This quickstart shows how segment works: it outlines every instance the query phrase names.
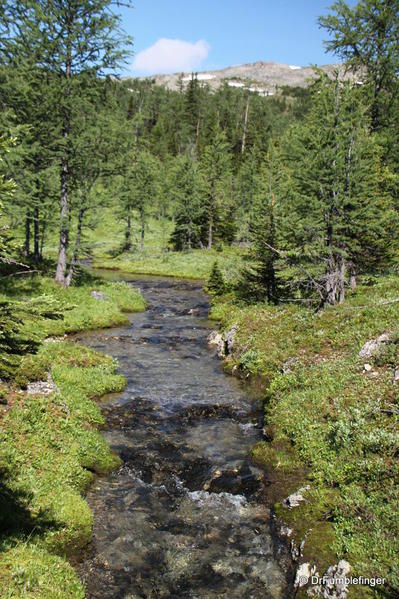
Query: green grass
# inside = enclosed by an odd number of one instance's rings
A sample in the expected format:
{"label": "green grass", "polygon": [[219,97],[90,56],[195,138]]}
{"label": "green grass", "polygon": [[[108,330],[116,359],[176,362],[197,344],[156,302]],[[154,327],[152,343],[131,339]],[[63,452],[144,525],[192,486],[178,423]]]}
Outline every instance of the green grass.
{"label": "green grass", "polygon": [[[229,357],[227,367],[237,366],[238,371],[262,377],[267,400],[265,411],[267,440],[259,442],[253,449],[253,458],[259,464],[274,471],[277,478],[283,481],[280,499],[307,483],[311,486],[306,503],[292,510],[285,510],[278,501],[276,508],[277,515],[295,530],[298,544],[306,536],[303,560],[315,563],[321,573],[339,558],[345,557],[352,565],[354,575],[386,577],[388,583],[384,590],[390,596],[399,591],[399,463],[399,435],[398,428],[399,384],[393,382],[394,365],[399,366],[399,303],[380,304],[399,297],[399,282],[397,277],[381,277],[374,286],[362,286],[342,305],[317,313],[295,306],[239,306],[227,298],[214,306],[213,315],[226,329],[235,321],[238,325],[237,340],[233,355]],[[390,332],[392,343],[375,359],[359,359],[358,353],[363,344],[384,332]],[[349,596],[363,597],[382,596],[379,590],[353,588]],[[364,362],[372,363],[374,375],[363,372]],[[282,373],[283,364],[291,358],[290,372]],[[298,472],[302,473],[302,482],[298,483]]]}
{"label": "green grass", "polygon": [[242,262],[242,252],[236,248],[227,247],[222,250],[193,250],[189,252],[176,252],[170,251],[162,253],[151,253],[150,251],[130,253],[126,253],[116,258],[109,258],[95,259],[94,266],[100,268],[116,269],[129,273],[133,273],[166,276],[204,280],[208,278],[215,260],[217,261],[226,280],[233,281],[237,279]]}
{"label": "green grass", "polygon": [[[194,250],[190,252],[178,252],[172,251],[169,241],[174,225],[169,219],[163,219],[149,218],[145,232],[145,246],[144,251],[140,251],[140,226],[137,219],[133,219],[132,230],[132,251],[121,253],[124,240],[124,223],[116,218],[113,210],[105,208],[102,212],[102,218],[97,221],[94,226],[85,231],[85,249],[93,258],[93,266],[100,268],[114,269],[134,274],[144,274],[196,279],[207,279],[214,263],[217,260],[227,281],[235,281],[239,273],[244,251],[237,247],[226,247],[219,250]],[[46,250],[46,255],[56,256],[57,239],[53,234],[49,240]]]}
{"label": "green grass", "polygon": [[[92,531],[92,514],[83,496],[96,474],[106,473],[119,464],[119,458],[112,454],[98,428],[104,423],[99,407],[92,399],[108,392],[123,390],[125,379],[116,373],[117,363],[112,358],[65,340],[42,342],[37,355],[26,355],[21,361],[14,380],[2,387],[2,395],[8,402],[1,412],[0,470],[2,474],[0,506],[1,541],[0,574],[1,596],[37,599],[79,599],[84,597],[84,589],[67,559],[76,556],[90,540]],[[49,335],[124,323],[127,317],[121,312],[144,309],[144,302],[137,292],[125,285],[96,283],[94,288],[104,292],[109,299],[100,302],[90,296],[92,285],[66,289],[58,288],[49,280],[36,278],[8,286],[8,297],[28,300],[44,293],[56,298],[65,306],[75,306],[65,312],[65,320],[44,320],[26,323],[27,331],[42,339]],[[27,395],[24,388],[29,381],[46,379],[48,372],[61,392],[44,397]]]}

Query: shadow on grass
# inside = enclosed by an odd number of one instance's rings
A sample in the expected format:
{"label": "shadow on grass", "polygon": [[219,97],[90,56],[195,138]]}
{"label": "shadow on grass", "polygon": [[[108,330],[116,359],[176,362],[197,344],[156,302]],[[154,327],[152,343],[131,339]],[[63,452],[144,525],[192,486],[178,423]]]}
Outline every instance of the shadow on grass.
{"label": "shadow on grass", "polygon": [[47,530],[51,529],[53,530],[59,527],[56,521],[44,511],[40,511],[37,515],[33,515],[28,507],[31,496],[21,491],[16,491],[9,488],[4,482],[0,482],[0,551],[3,550],[4,546],[10,538],[17,539],[26,538],[34,535],[41,535]]}

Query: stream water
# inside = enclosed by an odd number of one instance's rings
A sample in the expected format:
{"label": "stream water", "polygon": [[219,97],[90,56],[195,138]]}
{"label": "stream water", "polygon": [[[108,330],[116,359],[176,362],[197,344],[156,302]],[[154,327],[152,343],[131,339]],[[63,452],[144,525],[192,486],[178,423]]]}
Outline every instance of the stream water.
{"label": "stream water", "polygon": [[86,497],[94,514],[93,541],[79,570],[90,598],[241,598],[287,598],[293,595],[285,553],[271,533],[269,513],[261,499],[264,482],[262,473],[252,465],[248,457],[251,446],[261,437],[261,402],[250,397],[238,381],[223,372],[219,361],[205,341],[212,325],[207,321],[208,301],[199,284],[156,278],[142,278],[130,282],[140,289],[147,301],[146,313],[132,315],[130,325],[121,328],[78,335],[77,340],[118,358],[121,371],[129,382],[124,393],[105,398],[102,405],[106,420],[104,433],[112,448],[121,456],[123,464],[117,471],[97,480]]}

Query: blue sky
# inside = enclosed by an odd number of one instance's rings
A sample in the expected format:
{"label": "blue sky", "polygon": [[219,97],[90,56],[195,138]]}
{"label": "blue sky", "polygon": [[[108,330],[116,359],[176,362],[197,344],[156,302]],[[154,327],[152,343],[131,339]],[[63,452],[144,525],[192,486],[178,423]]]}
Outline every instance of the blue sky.
{"label": "blue sky", "polygon": [[[232,65],[263,60],[302,66],[334,62],[335,58],[325,53],[323,43],[326,33],[318,28],[317,17],[327,12],[333,1],[313,0],[134,0],[134,9],[122,9],[123,22],[125,31],[134,37],[134,47],[135,55],[125,73],[138,75],[165,72],[217,69]],[[349,0],[347,4],[354,6],[356,0]]]}

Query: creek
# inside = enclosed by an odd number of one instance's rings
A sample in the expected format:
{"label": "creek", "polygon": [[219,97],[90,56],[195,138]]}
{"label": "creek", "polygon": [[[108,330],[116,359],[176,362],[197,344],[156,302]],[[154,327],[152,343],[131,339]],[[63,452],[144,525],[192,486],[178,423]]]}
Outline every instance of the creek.
{"label": "creek", "polygon": [[[112,448],[122,459],[121,467],[107,476],[98,478],[86,496],[94,515],[93,540],[78,568],[89,598],[113,599],[160,598],[214,599],[219,597],[247,599],[289,598],[293,595],[288,554],[273,533],[269,511],[262,500],[266,480],[263,473],[252,464],[249,458],[251,448],[262,436],[262,401],[253,397],[239,381],[225,374],[215,353],[206,343],[212,325],[208,320],[209,302],[199,283],[152,277],[124,277],[141,291],[148,303],[145,313],[131,315],[129,326],[76,335],[78,341],[118,358],[120,372],[128,379],[124,393],[106,396],[101,402],[106,421],[103,432]],[[113,274],[114,279],[124,278],[119,274]]]}

